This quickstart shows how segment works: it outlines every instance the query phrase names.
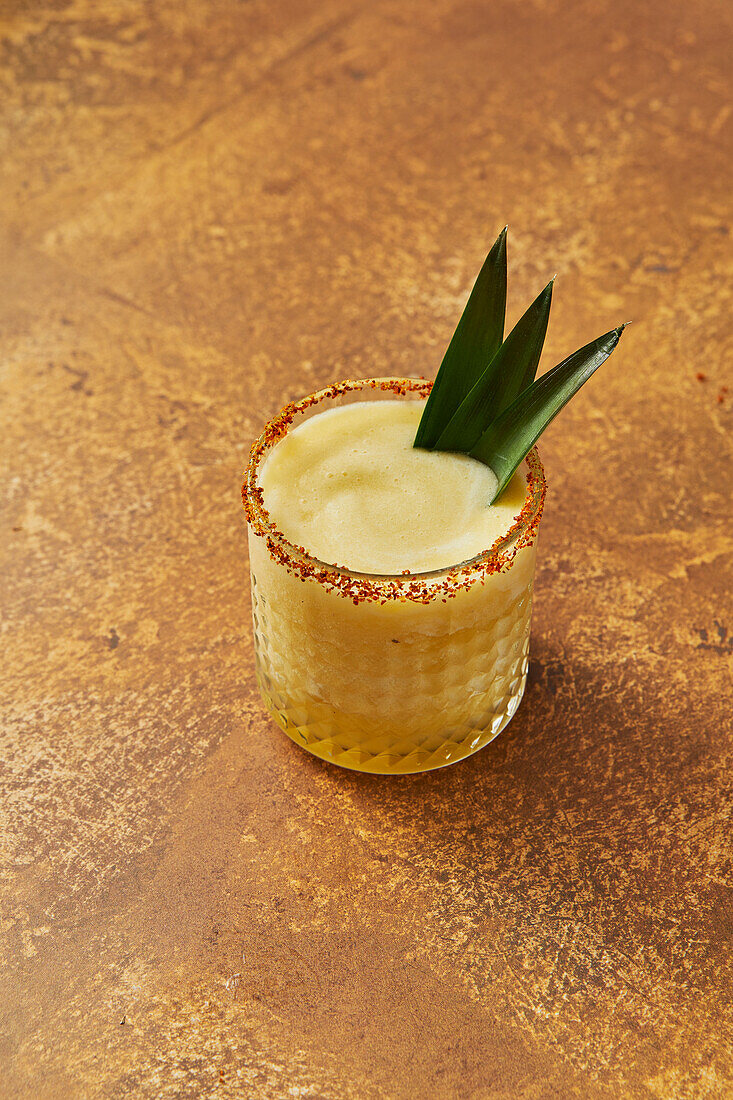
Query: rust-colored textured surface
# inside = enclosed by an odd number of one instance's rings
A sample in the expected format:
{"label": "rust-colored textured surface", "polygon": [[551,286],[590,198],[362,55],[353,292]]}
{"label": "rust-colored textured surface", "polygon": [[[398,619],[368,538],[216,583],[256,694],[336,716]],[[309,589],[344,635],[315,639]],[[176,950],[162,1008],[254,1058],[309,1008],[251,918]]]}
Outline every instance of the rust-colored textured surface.
{"label": "rust-colored textured surface", "polygon": [[[468,1098],[494,1100],[730,1097],[733,1093],[731,749],[733,534],[730,521],[731,374],[730,5],[719,0],[630,2],[352,0],[161,0],[157,3],[32,0],[3,8],[0,345],[2,798],[2,1095],[16,1097],[157,1097]],[[511,728],[483,753],[448,771],[395,780],[339,772],[300,753],[266,719],[254,685],[240,475],[252,435],[283,402],[341,375],[433,373],[488,244],[509,221],[512,320],[555,270],[560,273],[544,366],[622,319],[635,318],[618,352],[548,432],[542,450],[551,486],[541,540],[531,683]]]}

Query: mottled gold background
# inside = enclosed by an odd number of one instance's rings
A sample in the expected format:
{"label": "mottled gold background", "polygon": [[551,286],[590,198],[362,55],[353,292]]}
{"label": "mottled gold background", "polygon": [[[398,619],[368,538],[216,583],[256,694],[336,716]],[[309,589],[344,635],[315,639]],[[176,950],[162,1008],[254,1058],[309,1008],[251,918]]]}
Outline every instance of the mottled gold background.
{"label": "mottled gold background", "polygon": [[[731,342],[731,8],[727,1],[389,0],[213,0],[27,0],[2,7],[0,239],[2,858],[1,1093],[21,1097],[519,1098],[732,1097],[731,682],[733,655],[731,488]],[[559,275],[543,368],[617,322],[635,319],[615,356],[547,432],[542,449],[551,487],[542,531],[530,685],[516,719],[496,744],[454,769],[396,780],[346,774],[302,754],[266,719],[253,679],[245,530],[237,494],[250,438],[283,402],[343,375],[433,374],[489,243],[510,222],[510,321],[557,269]]]}

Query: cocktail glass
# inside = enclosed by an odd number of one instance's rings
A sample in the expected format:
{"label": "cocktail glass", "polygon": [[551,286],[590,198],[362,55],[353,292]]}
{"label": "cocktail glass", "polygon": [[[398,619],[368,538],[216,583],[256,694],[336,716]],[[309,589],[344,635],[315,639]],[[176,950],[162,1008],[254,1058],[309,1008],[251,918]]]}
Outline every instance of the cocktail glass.
{"label": "cocktail glass", "polygon": [[522,510],[507,533],[471,560],[436,571],[388,576],[354,572],[342,566],[322,562],[285,538],[270,518],[257,475],[268,453],[283,435],[306,418],[338,404],[379,399],[426,400],[432,383],[411,379],[379,378],[341,382],[283,408],[254,443],[242,492],[248,523],[255,659],[259,686],[270,715],[294,742],[324,760],[358,771],[386,774],[419,772],[449,765],[481,749],[502,731],[519,706],[526,682],[537,536],[547,486],[536,448],[526,457],[527,492]]}

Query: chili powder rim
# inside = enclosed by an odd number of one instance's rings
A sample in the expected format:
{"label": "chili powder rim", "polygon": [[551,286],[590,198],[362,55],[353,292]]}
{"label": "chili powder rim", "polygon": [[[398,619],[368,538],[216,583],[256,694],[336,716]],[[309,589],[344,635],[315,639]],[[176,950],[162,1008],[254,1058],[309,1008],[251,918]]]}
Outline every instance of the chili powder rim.
{"label": "chili powder rim", "polygon": [[364,601],[383,603],[394,600],[428,603],[441,598],[443,602],[491,575],[508,570],[518,550],[534,543],[543,510],[546,491],[544,470],[536,446],[529,451],[525,459],[527,467],[527,492],[523,506],[510,528],[487,549],[470,559],[452,566],[436,570],[392,575],[357,572],[340,565],[323,562],[309,553],[304,547],[291,543],[273,522],[264,504],[262,488],[257,483],[259,467],[266,454],[286,433],[297,415],[316,404],[333,399],[349,392],[370,389],[393,392],[400,396],[415,392],[425,400],[433,386],[430,380],[384,377],[340,381],[288,404],[266,424],[262,434],[253,442],[242,488],[242,499],[247,520],[254,533],[265,540],[271,558],[301,580],[313,579],[325,588],[335,591],[357,604]]}

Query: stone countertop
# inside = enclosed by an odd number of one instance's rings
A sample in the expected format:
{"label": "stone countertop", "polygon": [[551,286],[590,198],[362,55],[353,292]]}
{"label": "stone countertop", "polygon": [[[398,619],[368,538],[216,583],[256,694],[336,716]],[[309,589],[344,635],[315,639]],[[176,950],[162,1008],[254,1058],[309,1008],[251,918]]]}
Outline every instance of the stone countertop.
{"label": "stone countertop", "polygon": [[[721,3],[437,0],[104,3],[34,0],[7,6],[0,29],[3,141],[0,308],[2,873],[0,1034],[5,1097],[248,1097],[661,1100],[733,1096],[731,678],[733,655],[731,476],[731,8]],[[238,494],[250,439],[285,401],[343,375],[433,374],[488,246],[509,221],[511,322],[555,270],[559,275],[543,367],[627,317],[635,320],[614,357],[545,434],[541,448],[551,486],[541,536],[530,680],[522,708],[499,741],[454,769],[402,779],[361,776],[324,765],[296,749],[268,720],[254,685],[245,528]]]}

